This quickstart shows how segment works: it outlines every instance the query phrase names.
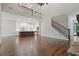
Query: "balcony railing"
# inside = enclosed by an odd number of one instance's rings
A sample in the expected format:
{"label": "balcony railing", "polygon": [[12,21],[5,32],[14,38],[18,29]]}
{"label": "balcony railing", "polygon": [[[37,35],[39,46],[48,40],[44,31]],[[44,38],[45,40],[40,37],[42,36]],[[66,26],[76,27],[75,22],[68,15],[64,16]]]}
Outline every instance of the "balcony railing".
{"label": "balcony railing", "polygon": [[[19,8],[23,10],[24,10],[24,12],[31,15],[32,16],[36,16],[41,17],[41,15],[42,13],[38,11],[34,11],[33,9],[26,7],[22,5],[20,6],[18,3]],[[29,11],[29,12],[28,13],[28,11]]]}
{"label": "balcony railing", "polygon": [[36,8],[36,11],[34,8],[30,8],[22,4],[18,3],[9,3],[11,4],[7,3],[3,3],[2,6],[2,11],[14,13],[20,15],[28,16],[36,18],[41,18],[42,13],[41,12],[41,11]]}

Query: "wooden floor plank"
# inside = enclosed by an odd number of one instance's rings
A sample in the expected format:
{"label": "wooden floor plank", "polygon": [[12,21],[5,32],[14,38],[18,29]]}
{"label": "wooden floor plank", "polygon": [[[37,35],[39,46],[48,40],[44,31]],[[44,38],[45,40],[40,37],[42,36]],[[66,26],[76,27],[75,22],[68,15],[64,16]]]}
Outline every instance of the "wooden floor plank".
{"label": "wooden floor plank", "polygon": [[14,36],[12,37],[8,37],[2,38],[2,44],[0,46],[0,55],[5,56],[51,56],[60,55],[64,55],[68,49],[69,47],[69,42],[66,40],[57,39],[53,38],[44,37],[38,36],[39,37],[32,36],[23,38],[19,38],[19,36]]}

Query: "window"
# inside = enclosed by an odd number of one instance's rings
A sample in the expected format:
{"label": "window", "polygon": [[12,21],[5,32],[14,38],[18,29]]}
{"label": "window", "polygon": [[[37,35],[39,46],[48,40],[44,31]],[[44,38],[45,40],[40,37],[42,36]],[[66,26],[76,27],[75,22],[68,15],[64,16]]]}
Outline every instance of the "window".
{"label": "window", "polygon": [[34,23],[28,22],[17,21],[16,24],[16,31],[37,31],[37,27],[39,26],[38,23]]}

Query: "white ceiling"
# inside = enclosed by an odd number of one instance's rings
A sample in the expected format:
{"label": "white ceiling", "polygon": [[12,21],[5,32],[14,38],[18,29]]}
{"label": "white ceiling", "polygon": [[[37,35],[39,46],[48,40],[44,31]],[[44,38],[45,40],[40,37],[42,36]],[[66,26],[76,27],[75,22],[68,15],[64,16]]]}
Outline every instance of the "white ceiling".
{"label": "white ceiling", "polygon": [[[19,4],[24,5],[24,6],[37,11],[42,12],[43,16],[45,15],[52,17],[55,16],[63,14],[67,14],[71,13],[76,10],[79,10],[79,3],[48,3],[48,5],[46,5],[42,6],[42,7],[35,3],[15,3],[13,4],[15,5]],[[9,5],[9,6],[13,5],[11,2]],[[7,4],[6,2],[5,6]],[[6,7],[5,9],[7,9]],[[20,10],[19,8],[18,10]],[[15,8],[16,7],[14,7],[14,8]],[[47,16],[45,16],[45,17],[46,17]]]}
{"label": "white ceiling", "polygon": [[48,16],[46,17],[50,16],[51,17],[63,14],[68,14],[73,12],[74,11],[79,10],[79,3],[48,3],[50,4],[46,5],[42,8],[42,12],[43,16],[46,15],[45,17]]}

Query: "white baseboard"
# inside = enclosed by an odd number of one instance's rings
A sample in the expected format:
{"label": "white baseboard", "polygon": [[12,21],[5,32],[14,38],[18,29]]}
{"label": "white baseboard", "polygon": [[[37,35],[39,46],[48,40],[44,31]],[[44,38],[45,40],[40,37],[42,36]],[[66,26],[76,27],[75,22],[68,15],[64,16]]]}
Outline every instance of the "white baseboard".
{"label": "white baseboard", "polygon": [[12,34],[14,35],[8,34],[10,35],[2,35],[1,38],[13,36],[18,36],[20,34]]}
{"label": "white baseboard", "polygon": [[41,35],[41,36],[53,38],[65,40],[68,38],[65,37],[61,37],[53,36]]}

